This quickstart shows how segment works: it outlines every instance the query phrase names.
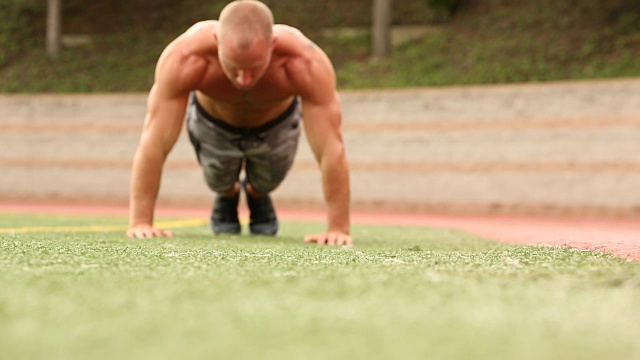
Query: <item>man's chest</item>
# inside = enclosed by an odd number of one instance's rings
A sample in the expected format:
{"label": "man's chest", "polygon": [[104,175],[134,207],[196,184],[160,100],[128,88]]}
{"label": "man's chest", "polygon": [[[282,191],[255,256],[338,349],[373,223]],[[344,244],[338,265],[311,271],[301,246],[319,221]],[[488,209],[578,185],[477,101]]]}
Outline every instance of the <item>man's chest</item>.
{"label": "man's chest", "polygon": [[253,88],[246,90],[242,90],[235,88],[226,76],[220,71],[216,71],[207,74],[200,83],[197,89],[208,97],[216,101],[231,104],[244,104],[267,105],[271,103],[279,103],[292,96],[296,95],[292,85],[288,80],[283,72],[270,72],[265,74],[256,84]]}

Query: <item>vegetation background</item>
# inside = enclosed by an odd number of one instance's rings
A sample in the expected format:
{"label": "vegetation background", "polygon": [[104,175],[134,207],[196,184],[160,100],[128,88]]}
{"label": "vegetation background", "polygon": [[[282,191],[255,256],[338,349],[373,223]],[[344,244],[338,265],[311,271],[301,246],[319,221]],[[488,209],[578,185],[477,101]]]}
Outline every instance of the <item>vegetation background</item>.
{"label": "vegetation background", "polygon": [[[469,84],[552,81],[556,80],[631,77],[640,75],[640,3],[636,0],[394,0],[392,7],[392,26],[419,25],[427,28],[425,35],[394,47],[388,59],[370,58],[370,33],[372,0],[264,0],[273,10],[277,22],[290,24],[301,29],[314,41],[324,48],[335,64],[340,88],[404,87]],[[0,0],[0,92],[147,92],[152,83],[155,63],[163,48],[193,23],[205,19],[215,19],[227,1],[117,0],[63,0],[63,34],[89,36],[89,44],[64,47],[60,55],[49,59],[45,51],[46,2],[37,0]],[[327,32],[335,28],[364,30]]]}

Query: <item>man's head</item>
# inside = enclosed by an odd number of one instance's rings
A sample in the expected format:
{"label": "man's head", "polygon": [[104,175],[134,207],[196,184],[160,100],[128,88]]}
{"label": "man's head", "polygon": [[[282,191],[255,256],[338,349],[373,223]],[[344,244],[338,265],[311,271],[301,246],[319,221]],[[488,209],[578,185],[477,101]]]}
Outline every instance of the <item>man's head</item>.
{"label": "man's head", "polygon": [[242,90],[247,90],[253,87],[264,74],[269,65],[275,42],[272,32],[273,26],[273,16],[269,8],[261,2],[253,0],[238,0],[227,5],[222,11],[219,19],[220,27],[218,35],[218,55],[223,71],[235,87]]}

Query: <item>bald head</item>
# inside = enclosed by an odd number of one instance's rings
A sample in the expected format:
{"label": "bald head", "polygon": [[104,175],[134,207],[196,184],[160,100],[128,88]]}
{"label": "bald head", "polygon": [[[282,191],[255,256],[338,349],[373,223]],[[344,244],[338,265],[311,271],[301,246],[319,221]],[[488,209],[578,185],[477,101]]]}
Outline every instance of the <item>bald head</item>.
{"label": "bald head", "polygon": [[229,41],[234,43],[229,45],[245,50],[251,47],[254,42],[259,39],[263,39],[270,43],[272,38],[273,20],[273,16],[271,11],[264,3],[254,0],[238,0],[230,3],[222,10],[219,20],[220,24],[219,37],[221,42],[225,42]]}
{"label": "bald head", "polygon": [[273,36],[273,17],[269,8],[261,2],[253,0],[239,0],[231,3],[222,10],[219,20],[218,43],[218,57],[222,70],[235,87],[242,90],[247,90],[253,87],[266,72],[270,64],[272,52],[275,47],[276,40]]}

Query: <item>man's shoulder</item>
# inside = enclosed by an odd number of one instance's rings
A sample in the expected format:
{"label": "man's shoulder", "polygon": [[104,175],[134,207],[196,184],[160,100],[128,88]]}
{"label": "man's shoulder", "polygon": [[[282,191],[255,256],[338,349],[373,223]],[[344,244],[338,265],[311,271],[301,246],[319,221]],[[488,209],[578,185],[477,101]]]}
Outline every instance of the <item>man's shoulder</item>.
{"label": "man's shoulder", "polygon": [[276,60],[273,64],[278,68],[282,68],[286,73],[288,81],[299,95],[308,100],[323,98],[335,90],[335,74],[331,62],[326,54],[315,43],[305,36],[298,29],[283,25],[274,30],[274,34],[277,38],[276,47],[274,54]]}
{"label": "man's shoulder", "polygon": [[274,24],[273,27],[273,35],[279,38],[284,38],[293,37],[301,39],[308,39],[301,30],[295,27],[289,25],[281,24]]}
{"label": "man's shoulder", "polygon": [[215,36],[218,29],[218,21],[212,20],[207,20],[196,23],[190,27],[182,34],[172,41],[165,50],[165,53],[171,54],[175,56],[182,57],[202,56],[214,53],[217,49],[217,42]]}
{"label": "man's shoulder", "polygon": [[196,33],[202,31],[217,31],[219,24],[220,23],[216,20],[203,20],[205,21],[201,21],[197,22],[190,27],[186,30],[185,34],[189,34]]}
{"label": "man's shoulder", "polygon": [[218,26],[218,21],[203,21],[195,24],[169,44],[162,53],[158,61],[156,68],[156,82],[167,84],[176,89],[173,90],[181,89],[187,92],[194,89],[201,80],[211,69],[211,65],[217,55],[217,43],[214,34]]}
{"label": "man's shoulder", "polygon": [[310,40],[304,35],[302,31],[297,28],[288,25],[282,24],[275,24],[273,28],[273,35],[278,38],[278,41],[283,41],[286,43],[297,43],[301,41],[305,43]]}
{"label": "man's shoulder", "polygon": [[274,36],[277,40],[276,45],[276,51],[292,60],[309,60],[317,56],[318,52],[323,53],[323,51],[311,40],[298,29],[287,25],[279,24],[274,25]]}
{"label": "man's shoulder", "polygon": [[296,32],[302,34],[302,31],[299,29],[290,25],[284,24],[274,24],[273,27],[275,33],[282,32]]}

